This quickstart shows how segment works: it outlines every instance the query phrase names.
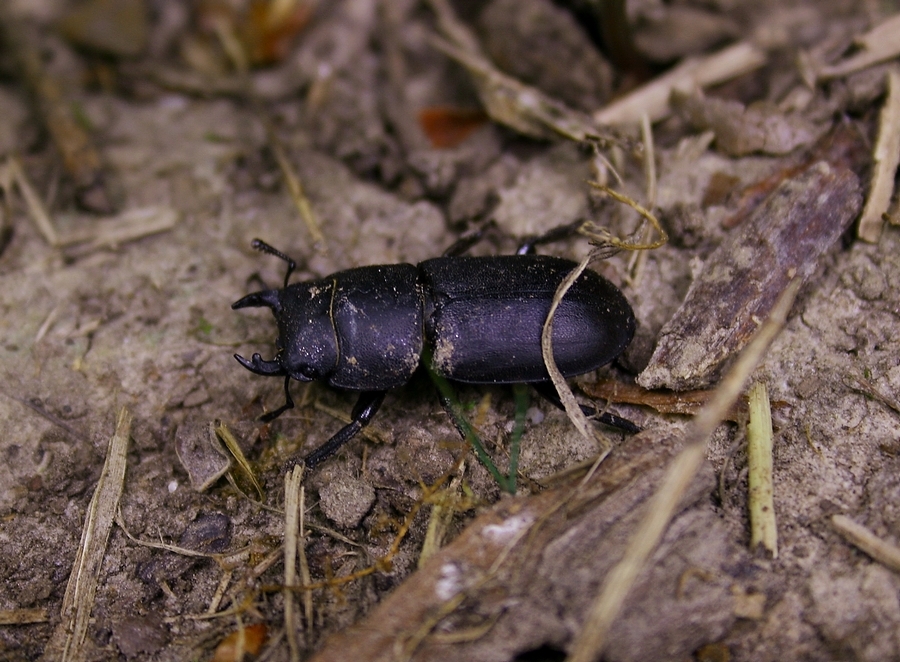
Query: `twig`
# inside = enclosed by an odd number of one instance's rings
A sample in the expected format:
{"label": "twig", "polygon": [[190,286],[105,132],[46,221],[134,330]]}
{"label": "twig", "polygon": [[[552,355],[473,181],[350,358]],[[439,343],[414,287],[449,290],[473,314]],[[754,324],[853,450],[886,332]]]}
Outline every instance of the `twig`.
{"label": "twig", "polygon": [[76,184],[80,203],[94,211],[109,212],[112,206],[103,184],[103,167],[99,153],[92,144],[90,138],[74,117],[71,100],[64,95],[59,81],[44,68],[36,29],[17,18],[8,7],[8,3],[0,3],[0,36],[15,60],[21,78],[31,93],[35,110],[60,153],[64,166]]}
{"label": "twig", "polygon": [[851,375],[849,379],[856,384],[846,384],[851,388],[879,402],[895,412],[900,415],[900,400],[892,394],[883,391],[876,387],[874,383],[869,380],[859,377],[855,375]]}
{"label": "twig", "polygon": [[432,45],[467,69],[486,113],[494,120],[524,135],[539,139],[551,139],[562,137],[578,142],[630,145],[628,140],[604,123],[596,121],[588,115],[574,109],[502,72],[492,64],[480,47],[474,33],[456,17],[450,3],[445,0],[430,0],[430,4],[437,17],[437,23],[443,37],[432,37]]}
{"label": "twig", "polygon": [[47,411],[40,405],[26,398],[17,396],[0,387],[0,395],[4,395],[10,399],[15,401],[30,409],[51,423],[67,433],[73,440],[83,444],[89,444],[90,440],[86,437],[80,434],[66,422]]}

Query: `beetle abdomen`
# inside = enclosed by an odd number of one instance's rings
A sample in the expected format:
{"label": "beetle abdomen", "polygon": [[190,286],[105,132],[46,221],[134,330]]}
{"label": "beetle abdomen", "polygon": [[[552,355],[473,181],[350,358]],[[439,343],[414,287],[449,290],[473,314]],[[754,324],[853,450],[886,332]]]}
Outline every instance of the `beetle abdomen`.
{"label": "beetle abdomen", "polygon": [[[433,368],[440,374],[457,381],[472,383],[503,383],[536,382],[549,379],[541,352],[541,332],[556,289],[577,264],[559,257],[523,256],[437,258],[419,264],[426,294],[425,325],[426,339],[433,351]],[[592,271],[586,271],[574,284],[558,308],[554,321],[554,357],[561,372],[568,377],[591,371],[613,360],[623,351],[633,336],[635,324],[633,312],[623,294],[611,283]]]}

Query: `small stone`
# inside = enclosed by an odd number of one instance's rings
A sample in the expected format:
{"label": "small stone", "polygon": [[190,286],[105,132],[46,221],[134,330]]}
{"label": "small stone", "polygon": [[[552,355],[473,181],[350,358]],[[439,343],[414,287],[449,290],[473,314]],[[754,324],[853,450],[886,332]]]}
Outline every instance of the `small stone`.
{"label": "small stone", "polygon": [[376,496],[374,488],[362,481],[348,476],[340,476],[327,484],[320,490],[321,508],[324,513],[329,519],[342,528],[355,528],[370,509],[374,503]]}

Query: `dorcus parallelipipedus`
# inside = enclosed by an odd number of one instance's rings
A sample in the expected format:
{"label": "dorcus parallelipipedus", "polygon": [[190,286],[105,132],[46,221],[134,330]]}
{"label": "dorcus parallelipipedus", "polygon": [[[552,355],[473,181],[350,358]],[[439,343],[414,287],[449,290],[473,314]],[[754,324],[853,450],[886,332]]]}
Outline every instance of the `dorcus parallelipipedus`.
{"label": "dorcus parallelipipedus", "polygon": [[[267,307],[272,310],[279,330],[276,358],[266,361],[256,352],[249,360],[235,353],[236,360],[255,374],[284,377],[285,404],[260,418],[268,422],[294,406],[290,393],[290,380],[321,381],[335,388],[361,392],[348,424],[303,460],[310,469],[329,457],[368,424],[382,404],[386,391],[408,383],[423,357],[430,357],[432,371],[448,379],[470,384],[531,384],[554,404],[560,405],[542,358],[541,332],[557,288],[577,264],[561,258],[531,254],[534,244],[527,244],[515,255],[487,257],[445,256],[418,263],[358,267],[341,271],[319,280],[288,284],[295,261],[257,238],[251,246],[288,262],[283,288],[254,292],[233,303],[232,308]],[[578,278],[559,305],[554,318],[553,337],[554,358],[563,376],[571,377],[597,369],[618,357],[631,341],[635,327],[634,313],[620,289],[589,269]],[[638,429],[629,421],[606,413],[599,415],[601,421],[633,432]],[[595,411],[582,406],[589,415]]]}

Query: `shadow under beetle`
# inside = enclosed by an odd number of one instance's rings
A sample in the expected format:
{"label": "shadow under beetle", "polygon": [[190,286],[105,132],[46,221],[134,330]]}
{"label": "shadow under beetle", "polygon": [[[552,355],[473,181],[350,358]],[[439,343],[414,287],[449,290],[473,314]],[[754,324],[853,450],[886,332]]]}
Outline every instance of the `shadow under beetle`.
{"label": "shadow under beetle", "polygon": [[[428,357],[432,371],[452,381],[477,384],[529,383],[556,406],[562,407],[541,357],[541,332],[557,288],[577,264],[561,258],[533,254],[535,245],[554,241],[574,232],[581,223],[561,227],[522,245],[516,255],[485,257],[460,256],[480,235],[458,241],[443,256],[418,263],[358,267],[342,271],[322,279],[292,284],[288,282],[296,264],[293,259],[257,238],[251,243],[255,249],[277,256],[288,264],[283,288],[253,292],[234,303],[231,308],[266,307],[272,309],[279,331],[275,359],[265,360],[256,352],[249,360],[235,353],[236,361],[255,374],[284,377],[285,404],[260,418],[268,422],[294,406],[290,393],[290,381],[322,381],[335,388],[361,392],[348,424],[303,460],[310,469],[328,458],[372,420],[388,390],[408,383],[423,358]],[[635,327],[634,313],[619,288],[588,269],[576,281],[558,307],[553,326],[553,355],[563,376],[570,377],[592,371],[618,358],[632,339]],[[605,412],[598,417],[602,422],[633,432],[638,428],[626,420]],[[596,410],[581,406],[589,416]]]}

